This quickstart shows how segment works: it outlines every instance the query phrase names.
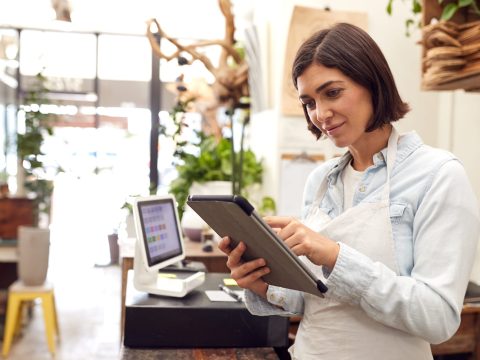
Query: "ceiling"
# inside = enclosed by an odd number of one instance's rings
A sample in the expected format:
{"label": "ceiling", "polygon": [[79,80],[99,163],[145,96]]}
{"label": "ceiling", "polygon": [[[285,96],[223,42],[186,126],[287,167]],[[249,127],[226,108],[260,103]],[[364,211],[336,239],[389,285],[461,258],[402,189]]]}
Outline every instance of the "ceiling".
{"label": "ceiling", "polygon": [[[224,31],[224,19],[219,9],[217,0],[74,0],[53,0],[59,2],[66,2],[70,5],[72,22],[55,21],[55,12],[52,6],[52,0],[0,0],[0,26],[5,27],[55,29],[96,32],[135,34],[145,34],[146,20],[156,18],[160,23],[162,27],[169,35],[179,38],[214,39],[223,37]],[[253,1],[249,0],[232,0],[237,28],[247,21]]]}

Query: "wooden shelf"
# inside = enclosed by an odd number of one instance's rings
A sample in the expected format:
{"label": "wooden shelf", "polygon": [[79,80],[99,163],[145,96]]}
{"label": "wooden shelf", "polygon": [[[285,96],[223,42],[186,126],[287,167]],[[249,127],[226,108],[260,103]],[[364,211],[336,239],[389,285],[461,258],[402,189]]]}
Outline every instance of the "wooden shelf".
{"label": "wooden shelf", "polygon": [[27,198],[11,197],[4,198],[0,198],[0,238],[7,239],[17,239],[17,230],[20,225],[33,225],[34,217],[33,201]]}
{"label": "wooden shelf", "polygon": [[480,74],[472,76],[462,79],[456,80],[444,83],[429,87],[430,86],[423,86],[422,89],[425,90],[439,91],[452,90],[462,89],[469,92],[480,92]]}

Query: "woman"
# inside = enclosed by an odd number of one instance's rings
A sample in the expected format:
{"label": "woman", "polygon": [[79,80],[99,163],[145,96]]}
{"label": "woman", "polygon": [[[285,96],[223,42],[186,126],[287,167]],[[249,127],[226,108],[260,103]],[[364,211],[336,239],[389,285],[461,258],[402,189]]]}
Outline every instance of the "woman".
{"label": "woman", "polygon": [[451,337],[459,326],[463,299],[474,259],[479,231],[478,205],[462,165],[451,153],[425,146],[415,132],[399,135],[391,123],[403,117],[410,108],[400,98],[386,60],[375,42],[362,30],[349,24],[338,24],[329,29],[320,31],[305,41],[298,51],[292,69],[293,80],[303,107],[309,130],[318,138],[326,135],[336,146],[349,148],[343,157],[330,160],[313,171],[305,185],[302,221],[281,217],[267,217],[266,221],[274,228],[295,254],[299,255],[329,288],[324,298],[301,292],[267,285],[261,277],[270,271],[262,258],[243,263],[241,257],[246,248],[242,242],[232,250],[228,238],[223,238],[218,247],[228,255],[227,265],[238,284],[245,289],[247,306],[254,315],[303,315],[294,345],[289,350],[294,359],[432,359],[430,343],[440,343]]}

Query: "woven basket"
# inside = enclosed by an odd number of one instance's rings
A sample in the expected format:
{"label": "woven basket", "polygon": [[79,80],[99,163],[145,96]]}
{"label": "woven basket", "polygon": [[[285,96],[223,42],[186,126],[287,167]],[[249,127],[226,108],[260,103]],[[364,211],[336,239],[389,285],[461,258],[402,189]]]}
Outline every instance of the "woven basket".
{"label": "woven basket", "polygon": [[423,74],[422,83],[422,88],[426,90],[442,90],[460,88],[473,91],[480,90],[480,20],[462,24],[458,24],[453,22],[444,21],[425,26],[422,31],[422,44],[424,47],[424,53],[422,61]]}

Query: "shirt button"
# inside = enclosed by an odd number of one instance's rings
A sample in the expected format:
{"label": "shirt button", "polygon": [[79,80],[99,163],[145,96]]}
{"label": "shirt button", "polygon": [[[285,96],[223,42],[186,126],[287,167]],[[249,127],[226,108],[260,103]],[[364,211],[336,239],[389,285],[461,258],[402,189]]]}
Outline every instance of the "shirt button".
{"label": "shirt button", "polygon": [[366,191],[366,186],[362,184],[361,186],[360,184],[359,191],[363,193],[364,192]]}

